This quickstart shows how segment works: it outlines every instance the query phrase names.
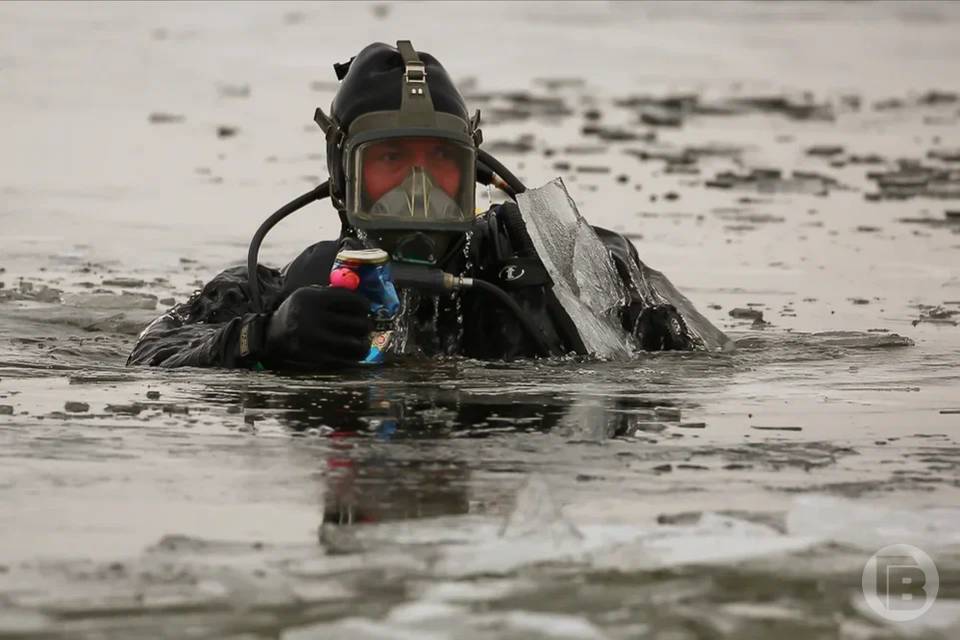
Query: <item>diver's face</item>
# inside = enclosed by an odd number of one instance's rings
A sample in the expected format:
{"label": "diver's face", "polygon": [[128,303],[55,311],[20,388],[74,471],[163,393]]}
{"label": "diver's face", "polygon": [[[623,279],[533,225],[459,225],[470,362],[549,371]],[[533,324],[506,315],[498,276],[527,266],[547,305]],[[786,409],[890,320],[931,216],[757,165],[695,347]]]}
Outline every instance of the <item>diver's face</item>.
{"label": "diver's face", "polygon": [[400,185],[410,173],[413,167],[419,167],[430,176],[434,184],[452,198],[456,198],[462,179],[461,170],[451,149],[451,145],[443,140],[428,138],[405,138],[407,139],[386,140],[372,145],[366,152],[363,164],[363,184],[369,198],[373,201],[380,199],[386,193]]}

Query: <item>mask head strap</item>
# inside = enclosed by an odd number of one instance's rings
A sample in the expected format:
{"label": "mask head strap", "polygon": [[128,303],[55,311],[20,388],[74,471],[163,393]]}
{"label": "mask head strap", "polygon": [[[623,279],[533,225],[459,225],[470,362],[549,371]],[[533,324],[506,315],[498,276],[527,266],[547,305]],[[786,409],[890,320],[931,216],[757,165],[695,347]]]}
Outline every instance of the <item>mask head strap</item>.
{"label": "mask head strap", "polygon": [[397,48],[403,60],[404,69],[400,116],[400,126],[430,126],[434,120],[434,110],[427,79],[425,66],[409,40],[399,40],[397,44]]}

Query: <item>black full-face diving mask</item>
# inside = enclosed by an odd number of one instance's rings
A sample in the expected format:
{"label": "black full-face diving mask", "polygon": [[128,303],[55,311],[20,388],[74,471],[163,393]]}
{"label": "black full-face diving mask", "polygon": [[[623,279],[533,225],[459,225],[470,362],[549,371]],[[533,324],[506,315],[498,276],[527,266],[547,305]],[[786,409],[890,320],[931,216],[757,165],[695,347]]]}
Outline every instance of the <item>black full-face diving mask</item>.
{"label": "black full-face diving mask", "polygon": [[[470,121],[455,114],[435,110],[430,93],[425,66],[409,41],[398,41],[397,50],[404,61],[399,110],[370,111],[353,118],[344,131],[338,122],[318,109],[315,118],[328,137],[328,151],[339,155],[338,162],[329,162],[342,170],[342,208],[349,224],[373,238],[389,240],[391,254],[395,247],[407,247],[395,258],[404,259],[408,254],[421,256],[417,261],[430,261],[428,254],[437,259],[442,246],[428,251],[424,247],[437,244],[443,237],[470,229],[475,219],[475,183],[477,147],[480,141],[477,116]],[[413,246],[424,248],[409,252]],[[339,176],[331,175],[331,184]]]}

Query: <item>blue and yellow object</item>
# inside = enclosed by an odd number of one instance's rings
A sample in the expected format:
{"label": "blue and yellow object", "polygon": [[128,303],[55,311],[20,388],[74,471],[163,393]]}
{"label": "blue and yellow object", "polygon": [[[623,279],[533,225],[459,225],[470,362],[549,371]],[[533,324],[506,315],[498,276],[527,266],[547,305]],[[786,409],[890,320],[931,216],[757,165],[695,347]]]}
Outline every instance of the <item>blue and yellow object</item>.
{"label": "blue and yellow object", "polygon": [[400,307],[400,302],[392,279],[388,254],[381,249],[364,249],[362,250],[341,250],[337,255],[330,274],[330,286],[353,290],[365,296],[370,302],[370,314],[374,322],[374,330],[371,336],[370,350],[361,363],[366,364],[380,364],[392,341],[394,331],[393,324]]}

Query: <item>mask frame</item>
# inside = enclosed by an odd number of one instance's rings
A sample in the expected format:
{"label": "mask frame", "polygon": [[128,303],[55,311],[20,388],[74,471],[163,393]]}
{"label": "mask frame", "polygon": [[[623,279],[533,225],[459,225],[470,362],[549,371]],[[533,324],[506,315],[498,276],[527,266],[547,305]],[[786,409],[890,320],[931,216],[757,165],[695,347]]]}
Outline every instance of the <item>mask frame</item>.
{"label": "mask frame", "polygon": [[[365,230],[402,229],[433,231],[465,231],[470,229],[476,216],[475,201],[475,179],[477,164],[476,149],[460,132],[418,128],[407,128],[377,127],[351,137],[344,152],[346,170],[344,174],[345,179],[344,210],[349,223],[356,228]],[[456,163],[461,173],[459,188],[455,196],[449,196],[456,202],[460,214],[459,219],[433,220],[426,218],[414,218],[404,219],[399,216],[378,216],[369,211],[373,203],[363,193],[361,151],[369,144],[396,139],[409,138],[441,140],[455,145],[461,157]],[[378,113],[371,113],[361,117],[373,116],[372,122],[380,120]]]}

